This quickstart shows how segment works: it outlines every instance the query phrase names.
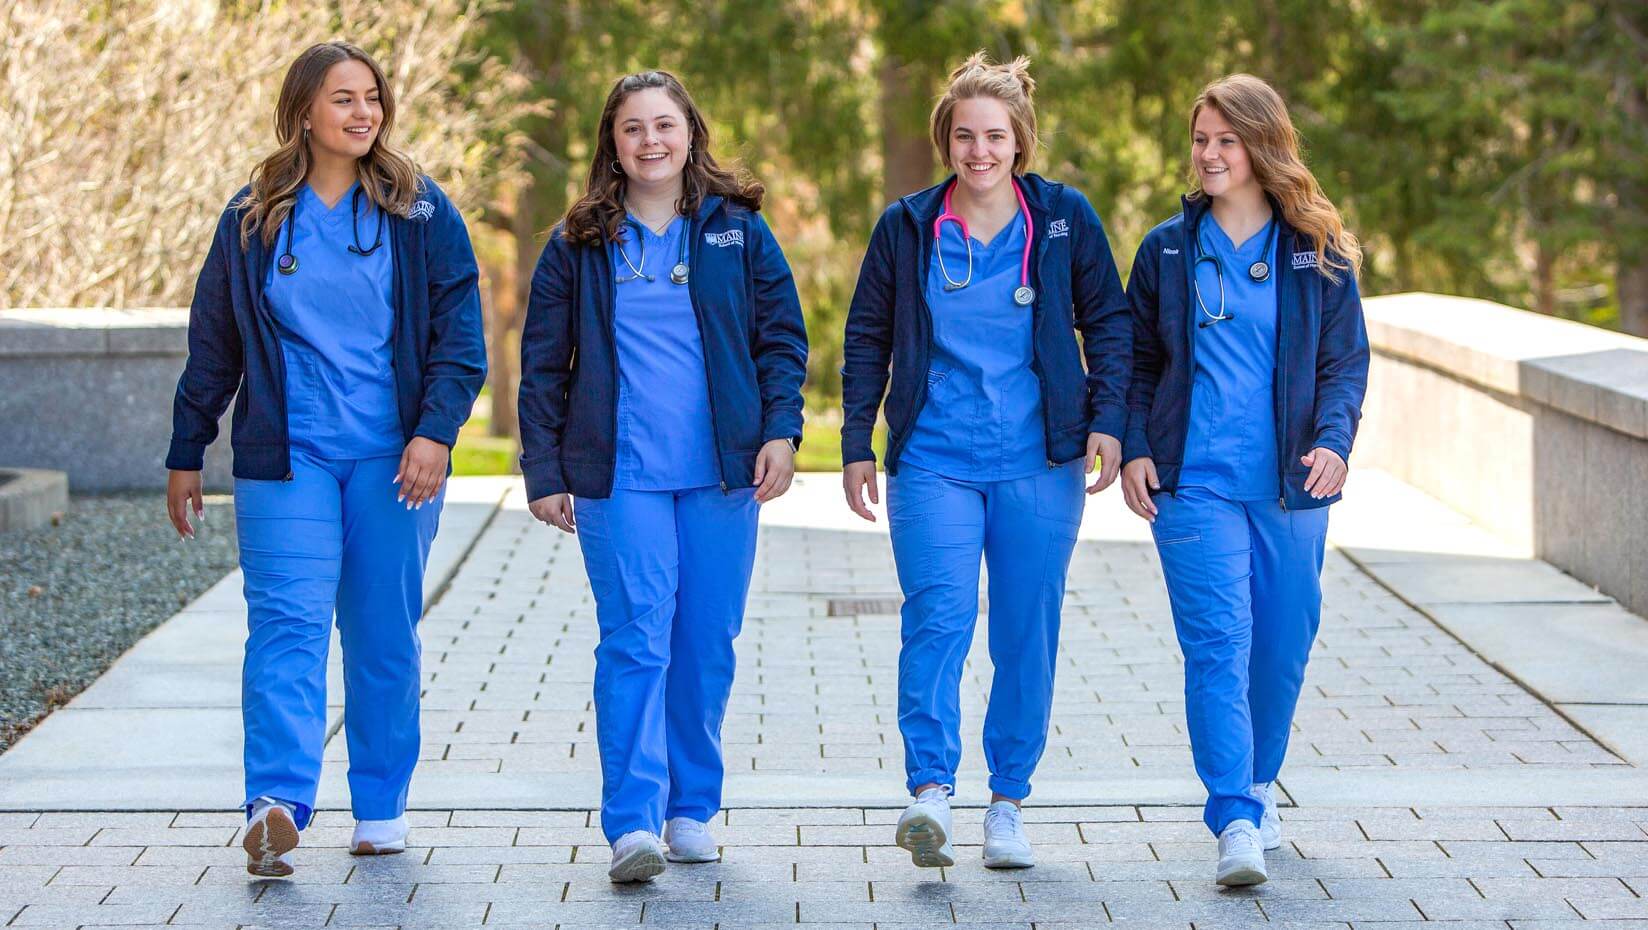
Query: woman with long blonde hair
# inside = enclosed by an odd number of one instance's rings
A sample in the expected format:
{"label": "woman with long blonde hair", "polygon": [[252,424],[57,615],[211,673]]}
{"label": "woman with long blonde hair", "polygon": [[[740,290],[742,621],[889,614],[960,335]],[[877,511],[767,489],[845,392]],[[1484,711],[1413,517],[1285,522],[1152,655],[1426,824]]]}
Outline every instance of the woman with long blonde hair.
{"label": "woman with long blonde hair", "polygon": [[1299,138],[1280,95],[1260,78],[1238,73],[1207,85],[1190,114],[1191,188],[1179,213],[1149,232],[1136,254],[1128,289],[1134,319],[1134,357],[1122,479],[1126,505],[1152,525],[1185,664],[1186,713],[1196,770],[1209,793],[1203,820],[1220,841],[1216,880],[1222,885],[1254,885],[1267,879],[1263,851],[1281,845],[1275,790],[1310,649],[1320,621],[1320,581],[1329,506],[1341,495],[1365,391],[1369,351],[1356,280],[1361,248],[1301,158]]}
{"label": "woman with long blonde hair", "polygon": [[408,786],[419,754],[419,641],[423,571],[437,527],[452,447],[486,375],[477,267],[462,217],[442,191],[390,143],[396,111],[391,87],[376,62],[356,45],[331,41],[304,50],[285,75],[275,113],[276,148],[225,210],[199,277],[190,312],[189,357],[175,394],[173,439],[167,456],[169,517],[182,539],[194,536],[190,513],[204,519],[200,470],[224,412],[233,398],[234,510],[249,624],[243,673],[248,872],[258,876],[289,876],[298,835],[312,815],[326,734],[326,657],[334,615],[341,634],[355,855],[404,851]]}

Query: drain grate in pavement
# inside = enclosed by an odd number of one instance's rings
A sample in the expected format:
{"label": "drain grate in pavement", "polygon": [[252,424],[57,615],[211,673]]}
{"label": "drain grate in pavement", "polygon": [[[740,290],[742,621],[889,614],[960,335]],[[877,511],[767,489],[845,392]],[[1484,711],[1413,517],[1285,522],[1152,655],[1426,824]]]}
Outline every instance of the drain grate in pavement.
{"label": "drain grate in pavement", "polygon": [[827,615],[843,617],[851,616],[897,614],[902,604],[902,597],[868,597],[852,598],[829,598]]}
{"label": "drain grate in pavement", "polygon": [[[828,599],[827,615],[845,617],[867,615],[886,615],[899,613],[903,602],[901,597],[843,597]],[[981,596],[979,604],[979,614],[988,613],[988,600]]]}

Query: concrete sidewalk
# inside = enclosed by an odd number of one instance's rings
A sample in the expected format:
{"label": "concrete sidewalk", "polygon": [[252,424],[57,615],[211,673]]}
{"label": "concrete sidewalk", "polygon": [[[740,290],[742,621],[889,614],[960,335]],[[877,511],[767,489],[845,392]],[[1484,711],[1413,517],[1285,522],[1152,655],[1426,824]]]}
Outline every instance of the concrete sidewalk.
{"label": "concrete sidewalk", "polygon": [[[768,506],[725,736],[728,806],[717,831],[728,852],[721,865],[676,867],[651,888],[615,889],[605,881],[591,689],[596,624],[576,540],[531,521],[517,485],[478,485],[467,537],[451,503],[441,537],[449,555],[469,552],[424,620],[424,754],[412,791],[415,849],[400,857],[356,862],[341,852],[348,833],[344,741],[330,741],[317,825],[305,833],[297,881],[247,883],[238,851],[238,714],[234,709],[243,613],[235,576],[147,639],[92,689],[0,759],[0,837],[0,925],[372,926],[753,927],[800,923],[842,927],[987,926],[1345,926],[1562,927],[1597,918],[1648,927],[1648,782],[1630,726],[1581,730],[1578,697],[1637,700],[1642,622],[1561,573],[1510,550],[1428,498],[1377,473],[1359,472],[1335,518],[1325,576],[1325,614],[1283,779],[1287,846],[1271,856],[1273,881],[1253,892],[1217,892],[1184,730],[1181,666],[1148,528],[1108,493],[1090,502],[1070,578],[1051,737],[1026,817],[1043,864],[1024,873],[988,873],[978,865],[983,780],[977,742],[991,672],[981,622],[963,681],[964,757],[957,802],[962,864],[941,873],[916,871],[890,838],[904,795],[895,703],[898,592],[885,531],[846,512],[835,475],[803,475],[790,495]],[[1495,618],[1544,617],[1539,640],[1501,634]],[[1561,610],[1609,611],[1611,626],[1555,623]],[[213,699],[176,700],[190,682]],[[165,688],[165,656],[185,665]]]}

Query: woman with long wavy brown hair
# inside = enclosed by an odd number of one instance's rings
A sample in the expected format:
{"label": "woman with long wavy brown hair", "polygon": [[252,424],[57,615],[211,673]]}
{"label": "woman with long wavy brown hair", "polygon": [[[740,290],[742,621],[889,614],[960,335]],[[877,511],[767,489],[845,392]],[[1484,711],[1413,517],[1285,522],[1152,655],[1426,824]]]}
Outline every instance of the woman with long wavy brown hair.
{"label": "woman with long wavy brown hair", "polygon": [[204,519],[200,469],[223,413],[233,398],[234,509],[249,626],[243,671],[248,872],[262,877],[292,874],[292,852],[313,811],[326,732],[326,656],[334,615],[341,635],[355,855],[405,850],[407,789],[419,754],[419,622],[424,568],[436,532],[452,445],[486,376],[476,263],[462,218],[448,197],[389,141],[396,113],[392,88],[376,62],[357,46],[332,41],[304,50],[285,75],[275,114],[276,148],[223,213],[197,283],[190,314],[189,357],[174,400],[174,432],[167,458],[169,516],[182,539],[194,536],[190,513]]}
{"label": "woman with long wavy brown hair", "polygon": [[734,673],[733,639],[740,630],[753,565],[759,505],[787,491],[802,430],[802,395],[807,347],[802,314],[789,266],[760,213],[762,186],[717,164],[710,150],[709,126],[679,80],[665,71],[647,71],[617,80],[601,113],[586,190],[552,232],[535,272],[521,347],[520,417],[523,473],[533,516],[579,538],[594,595],[599,628],[594,693],[603,780],[601,821],[613,851],[609,875],[615,882],[649,881],[671,862],[706,862],[720,855],[708,825],[720,808],[723,770],[719,736]]}
{"label": "woman with long wavy brown hair", "polygon": [[1277,92],[1257,77],[1239,73],[1209,84],[1190,113],[1191,187],[1179,213],[1150,232],[1138,250],[1128,288],[1134,319],[1134,359],[1122,481],[1127,506],[1151,523],[1185,662],[1186,713],[1195,767],[1209,794],[1203,820],[1220,841],[1216,880],[1223,885],[1252,885],[1267,879],[1263,851],[1281,845],[1275,789],[1321,608],[1320,580],[1329,506],[1340,497],[1365,391],[1369,352],[1356,278],[1362,250],[1300,156],[1300,139]]}

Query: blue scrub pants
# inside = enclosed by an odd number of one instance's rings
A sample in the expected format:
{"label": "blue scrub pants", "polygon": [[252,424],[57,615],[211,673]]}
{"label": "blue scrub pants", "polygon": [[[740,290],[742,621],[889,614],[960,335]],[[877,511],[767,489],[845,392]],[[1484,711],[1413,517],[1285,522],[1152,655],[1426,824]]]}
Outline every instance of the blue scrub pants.
{"label": "blue scrub pants", "polygon": [[602,828],[609,842],[636,829],[659,833],[668,818],[685,817],[707,823],[720,808],[723,777],[720,732],[735,672],[734,640],[741,628],[755,555],[759,507],[752,487],[725,493],[713,486],[680,491],[614,490],[610,498],[576,500],[577,533],[595,599],[600,641],[595,651],[594,697],[602,768]]}
{"label": "blue scrub pants", "polygon": [[1285,511],[1276,500],[1232,502],[1200,487],[1153,495],[1159,514],[1152,525],[1185,665],[1186,715],[1196,771],[1209,792],[1203,820],[1215,835],[1238,818],[1259,825],[1264,806],[1250,787],[1276,779],[1282,765],[1310,651],[1319,626],[1327,508]]}
{"label": "blue scrub pants", "polygon": [[994,671],[982,742],[992,791],[1019,800],[1031,794],[1030,778],[1044,750],[1049,723],[1062,601],[1084,503],[1080,460],[1022,479],[984,483],[953,480],[906,464],[888,482],[888,513],[896,567],[904,597],[899,664],[899,724],[904,743],[908,790],[930,783],[954,787],[961,754],[959,684],[977,618],[981,555],[988,565],[989,649]]}
{"label": "blue scrub pants", "polygon": [[422,613],[422,584],[425,565],[439,521],[441,498],[410,512],[396,497],[399,456],[332,461],[292,448],[292,478],[286,481],[236,480],[234,500],[249,627],[243,670],[244,759],[247,803],[264,795],[296,805],[299,828],[306,826],[314,805],[326,732],[326,668],[330,634],[335,613],[343,650],[345,717],[352,810],[357,819],[391,819],[404,813],[408,787],[419,753],[420,644],[415,630]]}

